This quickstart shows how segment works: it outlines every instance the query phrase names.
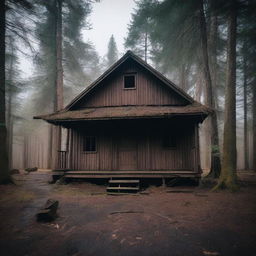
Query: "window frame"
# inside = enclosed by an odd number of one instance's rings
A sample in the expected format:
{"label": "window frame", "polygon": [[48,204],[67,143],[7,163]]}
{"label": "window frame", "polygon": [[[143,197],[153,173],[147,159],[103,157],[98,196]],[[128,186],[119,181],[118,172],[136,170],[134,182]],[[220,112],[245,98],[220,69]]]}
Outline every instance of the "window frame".
{"label": "window frame", "polygon": [[[85,135],[83,136],[82,149],[83,153],[90,154],[97,153],[97,146],[98,148],[97,143],[97,137],[93,135]],[[94,141],[95,150],[86,150],[86,145],[88,137],[89,139],[94,138],[95,142]]]}
{"label": "window frame", "polygon": [[[136,90],[137,88],[137,74],[135,73],[125,73],[123,76],[123,89],[126,90]],[[125,77],[130,77],[128,76],[133,76],[134,78],[134,87],[132,87],[126,88],[125,85]]]}

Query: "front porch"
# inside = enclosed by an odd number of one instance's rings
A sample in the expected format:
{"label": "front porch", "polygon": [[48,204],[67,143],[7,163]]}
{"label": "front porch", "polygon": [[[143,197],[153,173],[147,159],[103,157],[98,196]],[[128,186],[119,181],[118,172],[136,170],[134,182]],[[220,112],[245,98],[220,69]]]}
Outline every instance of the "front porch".
{"label": "front porch", "polygon": [[59,169],[55,169],[57,170],[53,170],[52,175],[55,176],[63,176],[66,178],[101,178],[110,178],[108,179],[115,178],[175,178],[179,177],[184,178],[200,178],[201,176],[201,170],[197,172],[190,170],[118,170],[112,171],[90,170],[92,171],[85,170],[81,170]]}
{"label": "front porch", "polygon": [[144,178],[200,177],[199,157],[198,150],[198,128],[195,120],[185,120],[179,116],[175,118],[167,119],[120,120],[100,122],[83,122],[79,123],[75,122],[68,127],[68,131],[66,151],[58,151],[58,162],[54,169],[57,176],[59,172],[70,178],[109,178],[113,177],[124,178],[129,177]]}

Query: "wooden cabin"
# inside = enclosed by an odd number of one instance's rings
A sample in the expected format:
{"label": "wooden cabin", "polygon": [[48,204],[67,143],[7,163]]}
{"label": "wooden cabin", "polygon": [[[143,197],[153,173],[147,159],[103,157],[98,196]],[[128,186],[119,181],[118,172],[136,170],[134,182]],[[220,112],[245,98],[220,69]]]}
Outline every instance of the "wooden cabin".
{"label": "wooden cabin", "polygon": [[38,119],[42,119],[50,123],[67,129],[67,149],[59,152],[58,160],[55,172],[62,172],[68,177],[104,178],[121,177],[155,178],[188,177],[198,178],[201,174],[199,151],[198,126],[207,116],[210,112],[209,108],[197,102],[173,83],[133,53],[129,51],[94,82],[68,104],[63,110],[51,114],[34,117]]}

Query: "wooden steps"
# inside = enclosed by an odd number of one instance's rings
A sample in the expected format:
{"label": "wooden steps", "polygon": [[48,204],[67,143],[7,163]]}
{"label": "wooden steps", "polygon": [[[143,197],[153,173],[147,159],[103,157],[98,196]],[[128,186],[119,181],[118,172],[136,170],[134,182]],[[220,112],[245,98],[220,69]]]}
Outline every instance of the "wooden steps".
{"label": "wooden steps", "polygon": [[108,194],[119,194],[130,193],[134,193],[138,192],[140,188],[139,187],[140,180],[136,179],[110,179],[109,182],[107,189]]}
{"label": "wooden steps", "polygon": [[137,187],[125,187],[117,186],[115,187],[107,187],[107,190],[132,190],[136,191],[140,189]]}
{"label": "wooden steps", "polygon": [[139,183],[139,180],[110,180],[109,183]]}

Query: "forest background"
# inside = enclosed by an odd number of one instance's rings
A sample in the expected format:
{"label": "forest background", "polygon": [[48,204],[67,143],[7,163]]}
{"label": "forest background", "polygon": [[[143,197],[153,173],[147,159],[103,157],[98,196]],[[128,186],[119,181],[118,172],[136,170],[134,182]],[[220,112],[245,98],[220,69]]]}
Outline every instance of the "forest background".
{"label": "forest background", "polygon": [[[256,24],[254,16],[256,5],[255,0],[230,0],[226,1],[198,0],[184,3],[178,0],[139,0],[122,5],[110,0],[97,1],[89,0],[78,1],[74,0],[52,0],[48,1],[34,0],[6,0],[1,7],[1,35],[6,46],[1,48],[2,63],[1,84],[1,145],[7,144],[6,150],[1,146],[1,162],[5,157],[4,149],[8,156],[8,169],[34,167],[51,168],[51,149],[54,142],[54,129],[40,121],[33,120],[33,116],[59,110],[123,55],[125,51],[130,49],[174,82],[195,99],[215,110],[214,114],[209,117],[200,128],[201,160],[202,168],[213,177],[219,177],[226,184],[224,172],[235,178],[235,169],[256,169],[256,78],[255,74],[256,44]],[[124,11],[132,10],[122,43],[119,33],[117,45],[114,32],[108,35],[108,40],[102,40],[106,53],[101,49],[99,54],[89,36],[106,36],[106,30],[113,31],[108,23],[107,13],[103,16],[104,5],[112,6],[117,16]],[[100,10],[96,20],[105,26],[102,31],[95,31],[90,19],[94,13],[94,8]]]}

